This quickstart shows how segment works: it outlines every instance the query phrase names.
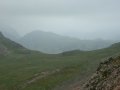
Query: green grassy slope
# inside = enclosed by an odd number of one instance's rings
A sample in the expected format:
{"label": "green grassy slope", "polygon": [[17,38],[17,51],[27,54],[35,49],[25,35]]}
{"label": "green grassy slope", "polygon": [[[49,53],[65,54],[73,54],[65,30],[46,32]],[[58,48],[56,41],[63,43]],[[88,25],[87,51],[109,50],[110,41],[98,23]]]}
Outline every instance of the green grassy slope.
{"label": "green grassy slope", "polygon": [[116,44],[108,48],[93,51],[85,52],[81,51],[77,51],[65,52],[60,54],[52,55],[40,53],[41,52],[31,51],[26,49],[20,45],[15,43],[16,42],[10,41],[11,40],[5,38],[4,36],[0,35],[0,45],[1,45],[8,49],[6,50],[10,53],[8,53],[4,55],[0,55],[0,90],[52,90],[57,87],[59,87],[56,89],[60,89],[61,86],[69,84],[76,81],[81,80],[92,74],[95,71],[98,64],[103,58],[116,54],[120,52],[120,44]]}

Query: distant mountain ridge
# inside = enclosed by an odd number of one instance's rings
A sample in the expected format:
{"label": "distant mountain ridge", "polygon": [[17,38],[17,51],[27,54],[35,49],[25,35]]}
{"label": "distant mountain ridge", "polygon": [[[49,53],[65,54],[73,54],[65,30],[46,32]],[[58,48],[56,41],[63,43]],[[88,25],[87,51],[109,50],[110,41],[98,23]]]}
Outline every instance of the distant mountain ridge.
{"label": "distant mountain ridge", "polygon": [[55,33],[40,31],[34,31],[32,32],[27,34],[23,37],[21,38],[19,42],[24,46],[30,49],[35,50],[41,51],[45,53],[60,53],[65,51],[78,50],[84,50],[86,51],[99,49],[107,47],[111,45],[112,44],[114,43],[112,41],[104,40],[82,40],[75,38],[68,37],[55,34]]}
{"label": "distant mountain ridge", "polygon": [[27,34],[22,37],[16,32],[13,28],[6,25],[0,25],[0,30],[4,35],[6,37],[18,43],[19,43],[25,47],[29,49],[34,50],[40,51],[45,53],[54,54],[70,51],[74,50],[78,50],[87,51],[99,49],[108,47],[109,46],[114,43],[114,41],[98,39],[94,40],[82,40],[75,38],[59,35],[51,32],[46,32],[38,30],[31,32]]}

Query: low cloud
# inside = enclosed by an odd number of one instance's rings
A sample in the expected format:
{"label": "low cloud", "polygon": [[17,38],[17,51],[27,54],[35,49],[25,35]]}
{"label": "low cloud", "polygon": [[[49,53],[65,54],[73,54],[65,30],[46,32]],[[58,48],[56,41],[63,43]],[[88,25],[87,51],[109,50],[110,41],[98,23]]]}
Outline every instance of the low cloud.
{"label": "low cloud", "polygon": [[112,39],[113,37],[115,40],[119,33],[120,34],[119,29],[120,31],[120,24],[119,26],[120,20],[120,9],[119,11],[120,5],[119,6],[120,1],[118,0],[68,0],[22,0],[18,1],[14,0],[1,0],[0,3],[0,21],[5,24],[11,26],[16,29],[16,30],[22,34],[24,34],[37,29],[45,31],[49,31],[64,35],[88,39],[100,38],[107,39]]}

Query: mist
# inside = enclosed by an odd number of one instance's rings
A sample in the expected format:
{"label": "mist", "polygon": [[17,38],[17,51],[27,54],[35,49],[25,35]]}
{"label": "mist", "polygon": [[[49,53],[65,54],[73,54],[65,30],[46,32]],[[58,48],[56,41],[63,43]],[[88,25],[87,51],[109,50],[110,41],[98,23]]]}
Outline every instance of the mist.
{"label": "mist", "polygon": [[32,31],[37,30],[45,31],[49,32],[53,32],[61,35],[79,38],[82,39],[98,39],[98,38],[110,40],[117,40],[119,39],[120,31],[120,9],[119,11],[120,6],[119,5],[120,1],[118,0],[68,0],[59,0],[61,1],[55,0],[22,0],[18,1],[14,0],[0,0],[0,23],[3,24],[7,25],[15,29],[19,34],[24,35]]}

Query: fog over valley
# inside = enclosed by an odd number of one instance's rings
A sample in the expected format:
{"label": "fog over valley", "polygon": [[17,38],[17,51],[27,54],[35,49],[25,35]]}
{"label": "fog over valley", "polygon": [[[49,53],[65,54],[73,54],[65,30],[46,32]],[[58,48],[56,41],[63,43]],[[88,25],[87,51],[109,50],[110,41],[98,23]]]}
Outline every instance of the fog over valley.
{"label": "fog over valley", "polygon": [[120,0],[0,0],[0,90],[120,90]]}
{"label": "fog over valley", "polygon": [[119,5],[120,1],[118,0],[68,0],[59,0],[61,1],[55,0],[22,0],[18,1],[14,0],[1,0],[0,3],[0,23],[12,28],[18,32],[22,36],[32,31],[37,30],[51,32],[62,35],[66,36],[75,37],[81,39],[98,39],[113,40],[117,40],[119,39],[120,31],[120,9],[119,11],[120,6]]}

